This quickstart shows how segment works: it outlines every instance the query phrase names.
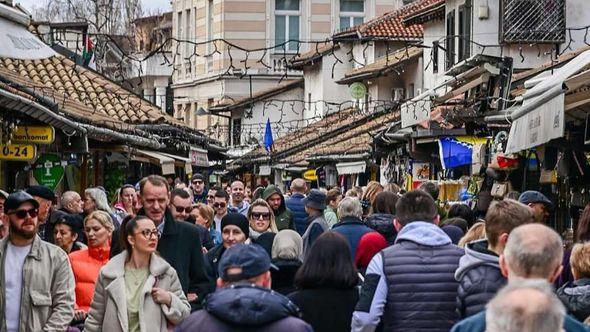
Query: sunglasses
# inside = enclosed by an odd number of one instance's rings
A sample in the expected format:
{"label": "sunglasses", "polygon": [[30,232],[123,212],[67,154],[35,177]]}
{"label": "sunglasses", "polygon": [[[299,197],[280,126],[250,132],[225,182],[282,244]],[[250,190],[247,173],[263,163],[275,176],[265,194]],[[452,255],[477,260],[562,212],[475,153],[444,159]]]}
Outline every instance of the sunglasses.
{"label": "sunglasses", "polygon": [[188,214],[192,211],[192,207],[189,207],[191,206],[185,208],[185,207],[176,206],[173,204],[171,204],[175,209],[177,213],[182,213],[184,212]]}
{"label": "sunglasses", "polygon": [[140,232],[146,239],[150,239],[153,236],[159,239],[161,235],[159,231],[156,229],[151,230],[147,229],[145,229]]}
{"label": "sunglasses", "polygon": [[257,220],[262,218],[262,220],[269,220],[270,218],[270,213],[266,212],[264,213],[252,212],[251,216],[253,220],[254,219]]}
{"label": "sunglasses", "polygon": [[27,217],[27,215],[28,215],[33,218],[37,217],[38,215],[38,209],[36,208],[31,208],[33,209],[25,210],[18,210],[8,213],[9,214],[13,214],[17,217],[21,219],[23,219]]}
{"label": "sunglasses", "polygon": [[214,203],[213,206],[215,208],[222,208],[226,207],[226,203]]}
{"label": "sunglasses", "polygon": [[205,182],[197,180],[196,181],[192,181],[193,184],[202,184]]}

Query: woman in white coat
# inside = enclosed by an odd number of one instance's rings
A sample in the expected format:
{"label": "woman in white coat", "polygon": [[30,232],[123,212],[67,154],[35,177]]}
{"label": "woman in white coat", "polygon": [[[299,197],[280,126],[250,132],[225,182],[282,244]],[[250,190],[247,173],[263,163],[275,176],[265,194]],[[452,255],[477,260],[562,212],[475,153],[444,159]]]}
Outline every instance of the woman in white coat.
{"label": "woman in white coat", "polygon": [[120,254],[114,257],[101,269],[96,286],[91,308],[85,323],[84,331],[139,332],[165,331],[178,324],[190,314],[190,306],[182,290],[176,271],[162,258],[157,255],[156,250],[159,237],[158,231],[153,221],[144,216],[138,216],[134,218],[127,217],[120,229],[121,239],[126,249]]}

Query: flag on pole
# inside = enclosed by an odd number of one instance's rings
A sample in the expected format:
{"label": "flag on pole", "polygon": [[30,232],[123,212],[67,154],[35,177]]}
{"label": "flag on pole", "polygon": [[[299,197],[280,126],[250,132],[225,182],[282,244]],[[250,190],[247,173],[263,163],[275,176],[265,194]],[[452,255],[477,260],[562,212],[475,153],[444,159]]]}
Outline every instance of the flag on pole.
{"label": "flag on pole", "polygon": [[449,169],[472,164],[473,162],[473,153],[476,151],[474,147],[487,143],[487,138],[482,138],[467,136],[459,136],[457,137],[442,137],[438,140],[441,163],[444,169]]}
{"label": "flag on pole", "polygon": [[90,68],[95,69],[96,69],[96,66],[94,54],[94,46],[92,40],[91,40],[89,35],[87,34],[85,38],[84,48],[82,58],[83,56],[83,61],[84,65]]}
{"label": "flag on pole", "polygon": [[272,148],[272,146],[274,143],[271,126],[270,121],[267,117],[266,129],[265,127],[264,144],[264,146],[267,151],[267,152],[271,152]]}

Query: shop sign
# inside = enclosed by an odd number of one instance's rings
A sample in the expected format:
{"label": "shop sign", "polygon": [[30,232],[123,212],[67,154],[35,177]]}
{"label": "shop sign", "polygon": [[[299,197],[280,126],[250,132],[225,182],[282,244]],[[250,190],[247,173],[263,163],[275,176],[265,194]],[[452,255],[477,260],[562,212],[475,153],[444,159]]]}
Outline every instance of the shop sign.
{"label": "shop sign", "polygon": [[0,160],[17,161],[29,161],[33,160],[36,156],[36,146],[32,144],[0,144]]}
{"label": "shop sign", "polygon": [[64,176],[65,170],[62,163],[60,156],[53,154],[42,154],[37,160],[34,166],[33,175],[37,182],[41,185],[46,186],[55,191],[55,189]]}
{"label": "shop sign", "polygon": [[19,126],[16,131],[15,130],[11,139],[16,142],[32,143],[41,144],[52,144],[55,139],[55,131],[53,127],[49,126]]}
{"label": "shop sign", "polygon": [[354,82],[356,83],[351,84],[349,88],[351,97],[356,100],[360,100],[364,98],[367,92],[367,88],[366,87],[363,83],[359,82]]}
{"label": "shop sign", "polygon": [[315,169],[309,169],[311,170],[307,170],[303,173],[303,177],[305,180],[312,181],[316,181],[318,178]]}
{"label": "shop sign", "polygon": [[198,167],[209,167],[209,162],[207,152],[206,150],[200,149],[192,148],[189,153],[189,157],[191,161],[191,164]]}

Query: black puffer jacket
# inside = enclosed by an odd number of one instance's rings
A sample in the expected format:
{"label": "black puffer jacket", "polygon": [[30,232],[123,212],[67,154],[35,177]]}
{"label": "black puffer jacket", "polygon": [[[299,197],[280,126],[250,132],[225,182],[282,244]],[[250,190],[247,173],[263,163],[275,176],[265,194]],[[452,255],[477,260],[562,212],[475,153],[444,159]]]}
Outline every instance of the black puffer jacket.
{"label": "black puffer jacket", "polygon": [[231,331],[279,331],[312,332],[311,326],[298,318],[299,310],[295,304],[282,295],[267,289],[247,284],[240,284],[218,290],[207,297],[204,310],[197,311],[187,318],[175,331],[179,332],[188,331],[194,332],[203,331],[214,331],[218,332]]}
{"label": "black puffer jacket", "polygon": [[584,322],[590,315],[590,279],[585,278],[574,281],[573,283],[569,282],[557,290],[557,294],[560,299],[566,308],[569,314],[573,315],[579,322]]}
{"label": "black puffer jacket", "polygon": [[487,240],[481,240],[467,244],[465,250],[465,254],[460,260],[459,267],[455,274],[455,278],[459,283],[457,299],[457,308],[461,317],[464,318],[478,313],[484,310],[487,303],[497,292],[502,286],[506,284],[506,280],[501,273],[499,266],[499,257],[494,253],[487,249],[488,245]]}
{"label": "black puffer jacket", "polygon": [[389,245],[393,245],[397,236],[397,232],[394,226],[393,220],[394,216],[390,214],[379,213],[375,213],[368,216],[365,220],[365,224],[372,229],[384,236],[388,244]]}

